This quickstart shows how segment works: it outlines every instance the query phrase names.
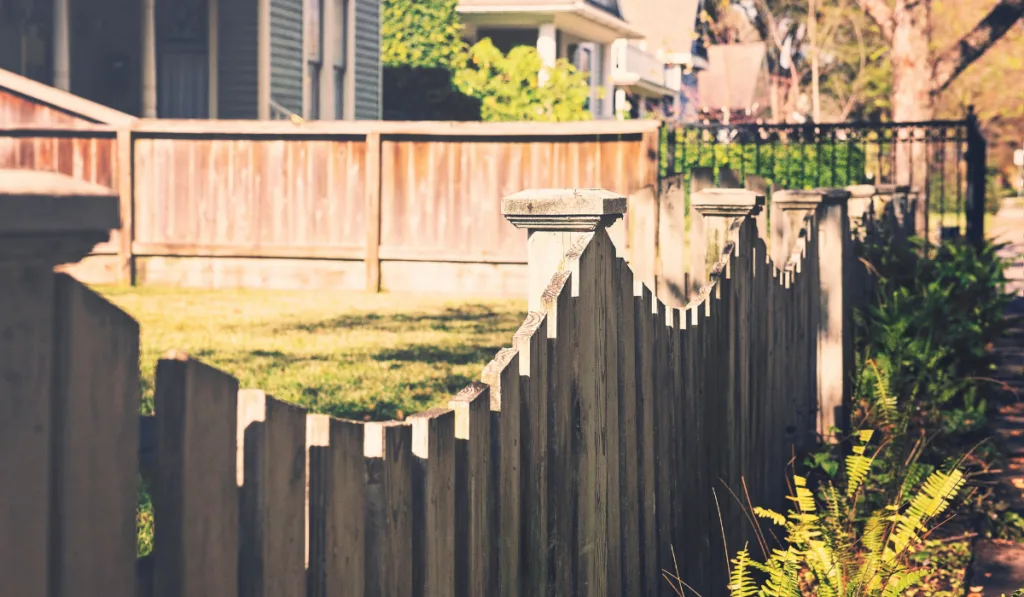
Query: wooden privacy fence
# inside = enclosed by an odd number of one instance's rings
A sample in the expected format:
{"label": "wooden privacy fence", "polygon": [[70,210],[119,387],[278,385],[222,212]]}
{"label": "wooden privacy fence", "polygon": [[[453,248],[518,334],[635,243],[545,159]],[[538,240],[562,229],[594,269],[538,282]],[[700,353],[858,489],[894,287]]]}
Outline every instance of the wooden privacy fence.
{"label": "wooden privacy fence", "polygon": [[73,269],[77,277],[92,283],[147,283],[207,287],[314,288],[464,293],[516,294],[525,278],[525,234],[505,225],[500,213],[500,198],[522,188],[566,185],[608,188],[633,198],[627,244],[636,244],[634,263],[652,286],[655,282],[657,229],[657,122],[518,123],[338,122],[129,120],[113,126],[73,120],[53,122],[51,107],[20,98],[20,119],[11,123],[3,109],[14,97],[0,86],[0,168],[20,168],[58,172],[119,190],[122,225]]}
{"label": "wooden privacy fence", "polygon": [[661,571],[674,571],[705,596],[725,594],[726,554],[750,538],[739,501],[780,507],[786,461],[841,418],[848,394],[850,239],[845,190],[778,193],[775,202],[790,221],[770,243],[787,257],[774,263],[755,224],[764,197],[745,190],[707,190],[692,197],[701,220],[709,281],[694,300],[681,309],[667,305],[630,271],[613,239],[627,200],[620,194],[596,190],[534,190],[511,195],[501,205],[506,219],[527,233],[529,315],[506,348],[448,406],[392,422],[352,422],[309,413],[256,390],[239,390],[237,379],[182,354],[170,354],[158,363],[155,398],[155,461],[148,471],[155,516],[154,554],[136,564],[134,522],[139,442],[139,328],[132,319],[71,277],[51,272],[54,265],[75,262],[118,223],[115,194],[65,177],[0,171],[0,378],[0,573],[6,592],[23,597],[152,595],[162,597],[418,596],[671,595]]}

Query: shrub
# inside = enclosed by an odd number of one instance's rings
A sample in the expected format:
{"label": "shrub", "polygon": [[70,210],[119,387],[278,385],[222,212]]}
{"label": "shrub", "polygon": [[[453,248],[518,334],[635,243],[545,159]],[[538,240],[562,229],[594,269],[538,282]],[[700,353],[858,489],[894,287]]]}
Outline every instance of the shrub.
{"label": "shrub", "polygon": [[547,69],[547,79],[543,85],[539,84],[538,75],[543,65],[536,48],[523,46],[513,48],[506,56],[488,39],[483,39],[469,50],[469,64],[455,73],[454,80],[456,87],[465,95],[478,98],[481,102],[481,118],[486,121],[546,121],[553,122],[591,119],[585,106],[590,94],[586,76],[578,71],[567,61],[560,59],[553,68]]}

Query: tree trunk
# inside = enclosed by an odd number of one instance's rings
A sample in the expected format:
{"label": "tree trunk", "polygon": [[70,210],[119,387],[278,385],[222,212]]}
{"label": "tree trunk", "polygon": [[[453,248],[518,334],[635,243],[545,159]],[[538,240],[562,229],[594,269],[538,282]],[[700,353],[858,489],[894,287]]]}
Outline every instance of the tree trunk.
{"label": "tree trunk", "polygon": [[[911,3],[897,2],[893,17],[892,58],[893,77],[892,114],[894,123],[931,121],[934,116],[934,106],[932,96],[932,58],[929,41],[930,20],[929,1],[919,1]],[[912,191],[916,191],[919,203],[916,207],[915,229],[919,235],[925,234],[927,227],[927,160],[925,142],[915,140],[915,131],[922,139],[925,132],[907,128],[896,132],[896,169],[891,175],[895,184],[911,186]]]}

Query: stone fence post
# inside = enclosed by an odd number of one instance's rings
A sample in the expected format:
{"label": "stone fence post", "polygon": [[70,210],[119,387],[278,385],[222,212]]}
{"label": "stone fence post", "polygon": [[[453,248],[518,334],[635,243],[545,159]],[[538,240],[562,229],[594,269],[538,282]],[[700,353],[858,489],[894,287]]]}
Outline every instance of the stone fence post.
{"label": "stone fence post", "polygon": [[[55,414],[62,411],[55,398],[62,380],[57,371],[62,330],[56,328],[57,277],[53,271],[55,266],[80,260],[99,242],[105,241],[119,224],[119,200],[112,190],[58,174],[23,170],[0,170],[0,530],[0,574],[6,594],[31,597],[68,594],[68,583],[84,580],[71,571],[68,561],[58,571],[50,570],[51,559],[61,548],[50,543],[69,531],[51,518],[54,479],[58,470]],[[106,587],[134,587],[134,569],[126,565],[123,578],[107,578]],[[91,595],[101,586],[81,581],[75,589]],[[82,504],[79,513],[88,513],[99,504]],[[86,565],[102,563],[102,556],[88,558]]]}
{"label": "stone fence post", "polygon": [[851,303],[849,299],[849,281],[851,277],[852,244],[847,203],[852,193],[841,189],[818,189],[806,191],[780,191],[774,195],[773,200],[784,214],[784,228],[782,237],[772,241],[773,255],[776,242],[785,248],[787,255],[792,252],[806,216],[812,213],[818,246],[818,263],[820,320],[818,332],[818,432],[828,442],[836,439],[830,431],[834,426],[846,432],[847,409],[852,391],[852,371],[854,363]]}
{"label": "stone fence post", "polygon": [[[624,196],[602,189],[529,189],[505,197],[502,202],[502,213],[511,224],[528,232],[528,307],[531,312],[543,310],[542,295],[554,274],[577,267],[579,262],[565,257],[574,249],[581,249],[597,230],[607,228],[624,215],[627,201]],[[578,295],[578,276],[572,276],[573,296]]]}

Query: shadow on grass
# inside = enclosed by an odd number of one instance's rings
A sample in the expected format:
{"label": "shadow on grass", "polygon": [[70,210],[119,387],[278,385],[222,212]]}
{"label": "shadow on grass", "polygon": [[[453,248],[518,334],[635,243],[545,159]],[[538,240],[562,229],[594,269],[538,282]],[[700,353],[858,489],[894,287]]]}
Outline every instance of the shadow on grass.
{"label": "shadow on grass", "polygon": [[320,321],[295,323],[274,328],[275,333],[301,332],[305,333],[328,332],[340,329],[360,329],[387,332],[406,332],[427,329],[476,333],[490,333],[504,329],[515,330],[526,314],[499,312],[485,305],[467,305],[457,308],[447,308],[439,313],[393,313],[381,314],[371,312],[348,314]]}
{"label": "shadow on grass", "polygon": [[373,360],[381,361],[418,362],[430,364],[436,364],[441,363],[453,365],[463,365],[475,363],[487,363],[499,351],[501,347],[464,345],[450,346],[442,346],[427,344],[416,344],[401,348],[383,350],[374,355]]}

